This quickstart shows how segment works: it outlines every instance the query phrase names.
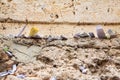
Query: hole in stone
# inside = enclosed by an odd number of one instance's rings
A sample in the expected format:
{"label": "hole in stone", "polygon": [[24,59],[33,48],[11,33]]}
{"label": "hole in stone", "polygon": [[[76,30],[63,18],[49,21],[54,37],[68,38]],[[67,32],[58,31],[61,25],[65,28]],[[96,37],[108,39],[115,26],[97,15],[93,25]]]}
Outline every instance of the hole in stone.
{"label": "hole in stone", "polygon": [[73,11],[74,16],[75,15],[75,11]]}
{"label": "hole in stone", "polygon": [[59,15],[57,14],[54,16],[57,18],[59,18]]}
{"label": "hole in stone", "polygon": [[53,65],[54,68],[58,67],[56,66],[58,65]]}
{"label": "hole in stone", "polygon": [[2,2],[1,4],[3,5],[6,4]]}
{"label": "hole in stone", "polygon": [[108,7],[107,12],[110,12],[110,8],[109,9]]}
{"label": "hole in stone", "polygon": [[86,7],[86,10],[88,10],[88,7]]}

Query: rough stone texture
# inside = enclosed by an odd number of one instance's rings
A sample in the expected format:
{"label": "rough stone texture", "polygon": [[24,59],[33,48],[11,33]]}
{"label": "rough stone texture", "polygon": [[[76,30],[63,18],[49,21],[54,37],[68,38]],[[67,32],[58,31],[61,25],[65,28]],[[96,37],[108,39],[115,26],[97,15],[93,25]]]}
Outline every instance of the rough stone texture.
{"label": "rough stone texture", "polygon": [[[120,32],[120,0],[0,0],[0,47],[3,48],[7,46],[13,53],[17,58],[12,58],[6,62],[0,63],[0,72],[6,70],[12,66],[12,61],[20,62],[17,67],[17,71],[13,75],[9,75],[4,77],[0,77],[0,80],[49,80],[52,77],[56,76],[57,80],[113,80],[119,80],[120,70],[120,34],[117,38],[109,39],[87,38],[73,39],[74,34],[79,33],[88,32],[86,33],[92,32],[96,35],[96,25],[99,25],[101,22],[106,33],[109,28],[119,34]],[[44,36],[47,35],[58,36],[62,35],[68,38],[66,41],[56,40],[49,42],[45,39],[34,39],[18,38],[14,38],[14,36],[19,34],[20,30],[22,29],[25,24],[26,19],[29,21],[34,21],[37,23],[29,23],[23,33],[27,37],[32,26],[36,26],[41,30],[37,33]],[[85,67],[87,70],[86,74],[83,74],[79,67],[81,66]],[[16,78],[21,74],[25,75],[25,79]],[[112,24],[106,25],[102,23],[115,23],[114,25]],[[86,24],[88,22],[93,23],[92,25]],[[5,58],[0,55],[0,60]],[[76,22],[85,23],[81,25]],[[16,20],[22,23],[16,23],[15,20]],[[7,23],[12,21],[12,23]],[[0,52],[3,53],[1,49]]]}
{"label": "rough stone texture", "polygon": [[[119,72],[120,66],[120,58],[119,56],[120,48],[116,47],[120,45],[119,40],[120,42],[120,35],[118,35],[117,38],[109,39],[103,39],[101,40],[96,38],[90,39],[92,38],[81,38],[77,40],[76,40],[72,38],[67,38],[69,39],[65,41],[57,40],[51,42],[47,42],[47,40],[45,39],[36,39],[16,38],[12,38],[4,37],[0,38],[1,47],[3,47],[8,46],[9,48],[17,58],[17,59],[11,58],[19,63],[17,67],[17,70],[14,75],[9,75],[6,77],[1,78],[1,80],[22,80],[21,79],[16,77],[18,76],[16,75],[23,74],[26,76],[23,80],[48,80],[52,77],[56,76],[58,80],[68,80],[66,79],[75,80],[73,79],[78,80],[84,79],[89,80],[103,80],[103,78],[107,78],[111,80],[115,80],[113,79],[116,78],[118,79],[120,74]],[[87,70],[86,74],[83,74],[80,70],[79,68],[80,66],[84,66]],[[117,41],[117,45],[116,43]]]}
{"label": "rough stone texture", "polygon": [[[54,36],[58,36],[62,35],[68,37],[72,37],[77,33],[88,32],[86,33],[93,32],[97,38],[96,31],[96,25],[68,25],[52,24],[28,24],[23,33],[24,34],[28,36],[29,33],[31,28],[34,26],[38,27],[40,31],[37,33],[43,36],[48,35],[46,36],[50,35]],[[19,34],[19,33],[25,25],[26,24],[18,23],[0,23],[0,34],[3,34],[7,36],[11,36],[11,37]],[[120,32],[120,25],[106,25],[108,26],[103,26],[103,28],[105,31],[106,33],[108,29],[111,29],[119,34]],[[6,29],[3,29],[4,26]]]}
{"label": "rough stone texture", "polygon": [[21,20],[26,21],[27,18],[30,21],[48,21],[66,22],[64,21],[71,22],[120,22],[120,0],[19,0],[21,1],[15,0],[0,0],[0,17],[1,19],[10,17],[9,18],[17,20]]}

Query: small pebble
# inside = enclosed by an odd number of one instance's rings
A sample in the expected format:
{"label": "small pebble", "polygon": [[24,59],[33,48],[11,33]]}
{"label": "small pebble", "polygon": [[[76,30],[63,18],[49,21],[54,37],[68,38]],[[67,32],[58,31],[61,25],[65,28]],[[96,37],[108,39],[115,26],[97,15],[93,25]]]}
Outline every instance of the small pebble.
{"label": "small pebble", "polygon": [[60,38],[62,40],[67,40],[67,38],[61,35]]}
{"label": "small pebble", "polygon": [[78,39],[81,38],[85,38],[90,36],[86,33],[84,32],[82,33],[78,33],[74,35],[74,38]]}
{"label": "small pebble", "polygon": [[80,33],[78,33],[74,35],[74,37],[75,39],[79,39],[80,37]]}
{"label": "small pebble", "polygon": [[92,38],[95,38],[95,36],[93,32],[89,32],[89,36]]}
{"label": "small pebble", "polygon": [[109,34],[110,38],[112,38],[116,37],[115,32],[114,32],[110,29],[106,32]]}
{"label": "small pebble", "polygon": [[105,33],[101,25],[98,25],[96,28],[98,38],[102,39],[106,38]]}
{"label": "small pebble", "polygon": [[42,37],[40,35],[36,35],[29,38],[37,39],[41,39]]}
{"label": "small pebble", "polygon": [[62,38],[57,36],[58,37],[52,37],[50,34],[47,39],[48,43],[49,42],[56,40],[60,40]]}
{"label": "small pebble", "polygon": [[49,42],[53,41],[53,39],[51,35],[49,35],[47,39],[48,43]]}
{"label": "small pebble", "polygon": [[81,33],[80,36],[82,38],[89,37],[89,35],[88,34],[84,32],[85,33]]}

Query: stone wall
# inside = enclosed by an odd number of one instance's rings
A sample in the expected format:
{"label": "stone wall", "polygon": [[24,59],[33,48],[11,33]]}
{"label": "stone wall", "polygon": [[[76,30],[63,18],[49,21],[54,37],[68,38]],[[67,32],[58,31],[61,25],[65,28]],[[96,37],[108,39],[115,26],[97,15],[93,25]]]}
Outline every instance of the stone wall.
{"label": "stone wall", "polygon": [[95,22],[120,22],[120,0],[18,0],[0,0],[0,18],[9,18],[17,20],[21,20],[25,21],[26,19],[30,21],[47,21],[52,22],[56,21],[57,22]]}

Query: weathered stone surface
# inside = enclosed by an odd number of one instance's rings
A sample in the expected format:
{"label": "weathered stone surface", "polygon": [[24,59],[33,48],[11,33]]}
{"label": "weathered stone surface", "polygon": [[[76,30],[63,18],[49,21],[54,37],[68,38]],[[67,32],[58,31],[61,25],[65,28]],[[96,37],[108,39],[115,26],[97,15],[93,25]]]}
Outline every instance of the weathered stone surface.
{"label": "weathered stone surface", "polygon": [[[90,48],[99,48],[97,49],[105,48],[103,49],[114,48],[119,49],[120,47],[119,39],[120,40],[119,38],[115,38],[110,40],[105,39],[105,40],[94,39],[86,38],[81,38],[77,40],[71,39],[64,41],[58,39],[57,41],[57,39],[53,41],[49,42],[48,43],[46,39],[36,39],[38,40],[30,39],[25,39],[17,38],[12,41],[16,43],[16,44],[27,45],[31,45],[44,46],[42,45],[46,46],[44,45],[49,46],[66,46],[73,47],[77,47],[77,46],[81,48],[81,47]],[[111,40],[111,44],[110,42]]]}
{"label": "weathered stone surface", "polygon": [[[108,76],[110,79],[112,75],[113,77],[113,73],[117,75],[118,76],[119,71],[117,71],[120,67],[120,61],[119,54],[120,50],[118,48],[114,48],[113,50],[113,46],[117,46],[116,41],[119,42],[119,35],[117,38],[109,39],[105,39],[101,40],[97,38],[83,38],[77,39],[77,40],[73,38],[69,38],[66,40],[56,40],[49,42],[47,42],[47,38],[37,39],[23,38],[5,39],[3,37],[3,46],[7,43],[12,43],[6,45],[9,46],[10,49],[17,58],[17,59],[12,58],[12,59],[20,62],[17,67],[17,70],[14,75],[10,75],[6,78],[7,80],[12,79],[20,80],[16,77],[18,76],[16,75],[23,74],[26,76],[23,80],[32,80],[30,79],[39,80],[43,80],[51,77],[55,74],[57,79],[62,79],[64,80],[69,79],[73,80],[74,79],[78,80],[81,79],[79,78],[88,80],[89,79],[100,79],[101,75]],[[79,69],[79,66],[85,66],[86,70],[87,68],[87,73],[85,74],[81,73]],[[6,62],[6,64],[10,65],[7,63],[11,63],[12,62]],[[33,43],[31,44],[29,46],[29,43]],[[3,78],[2,78],[3,80],[5,79]],[[115,44],[114,42],[115,39]]]}
{"label": "weathered stone surface", "polygon": [[120,4],[119,6],[120,2],[119,0],[111,0],[113,1],[105,0],[107,1],[102,0],[98,1],[99,0],[89,0],[91,1],[85,0],[79,0],[75,1],[67,0],[66,1],[60,0],[49,0],[51,1],[45,0],[22,0],[18,2],[17,0],[13,0],[9,2],[10,1],[5,0],[1,0],[0,3],[1,8],[0,17],[1,19],[10,17],[9,18],[17,20],[21,20],[26,21],[26,18],[29,21],[52,21],[50,22],[56,21],[61,22],[65,21],[70,22],[120,22]]}

